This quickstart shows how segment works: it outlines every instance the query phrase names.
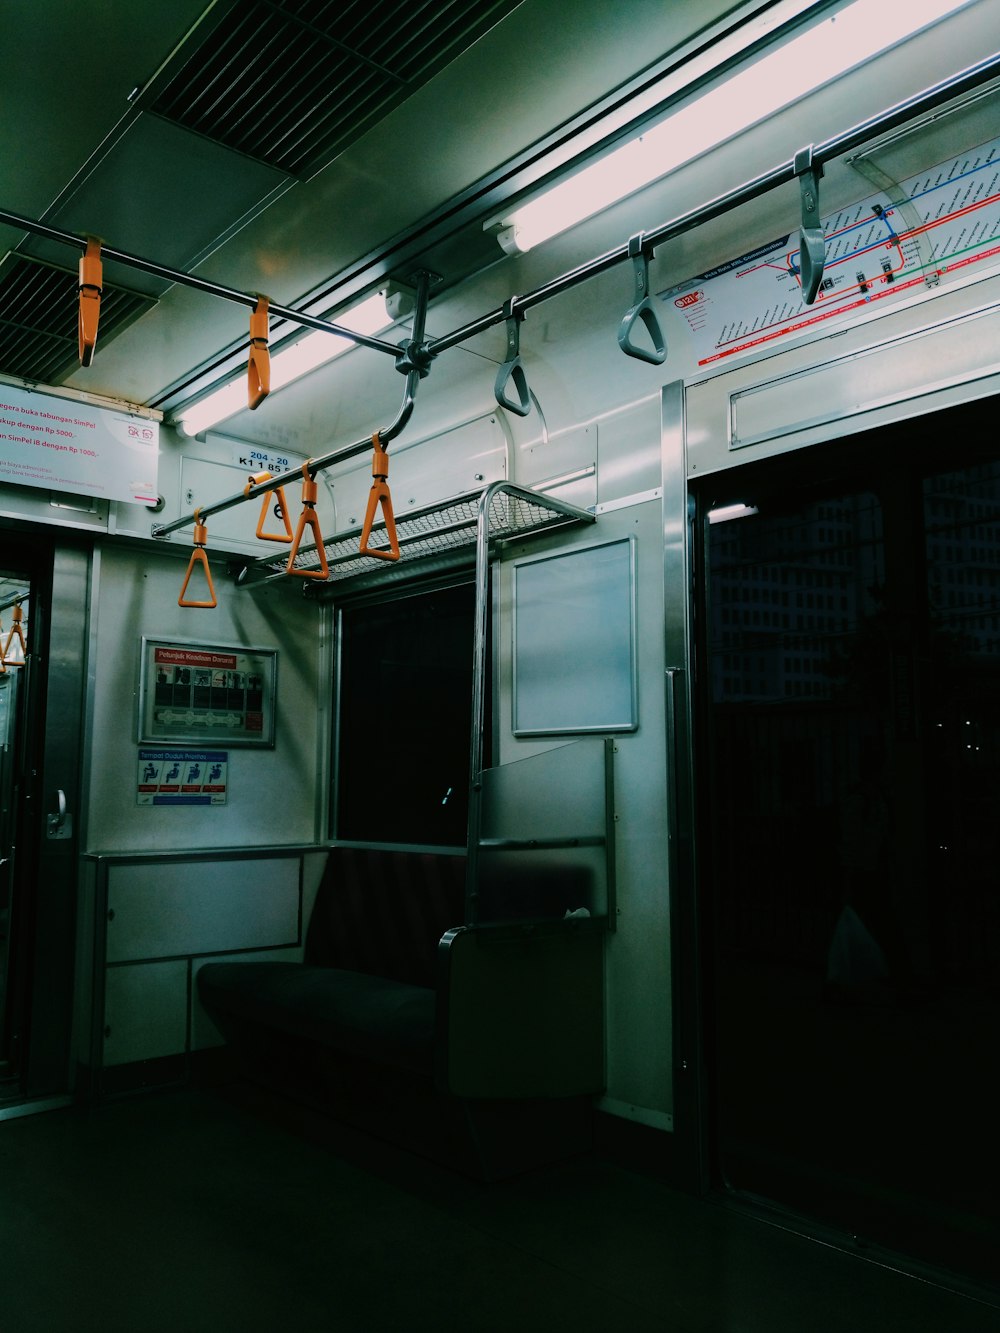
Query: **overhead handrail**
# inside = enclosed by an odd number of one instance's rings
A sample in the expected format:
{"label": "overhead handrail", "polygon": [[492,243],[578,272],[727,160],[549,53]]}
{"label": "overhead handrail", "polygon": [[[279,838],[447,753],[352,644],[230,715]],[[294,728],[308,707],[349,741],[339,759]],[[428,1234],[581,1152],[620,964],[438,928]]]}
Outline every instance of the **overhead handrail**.
{"label": "overhead handrail", "polygon": [[[977,88],[1000,74],[1000,52],[987,57],[812,148],[812,162],[818,171],[827,162],[938,107],[953,98]],[[491,328],[506,317],[503,309],[491,312],[437,339],[412,338],[403,359],[397,346],[297,310],[271,304],[270,314],[302,325],[341,336],[354,343],[392,355],[401,369],[419,368],[424,374],[432,357]],[[645,242],[652,249],[797,178],[793,159],[646,233]],[[135,268],[159,278],[255,308],[258,295],[242,292],[104,245],[104,259]],[[521,312],[596,276],[630,257],[628,246],[620,246],[564,274],[517,301]],[[86,249],[87,239],[1,208],[0,223],[56,242]],[[185,526],[192,521],[187,516],[178,526]]]}
{"label": "overhead handrail", "polygon": [[[190,556],[185,577],[178,599],[178,606],[184,608],[214,609],[217,605],[217,599],[205,548],[207,541],[207,528],[202,519],[200,510],[196,510],[193,537],[194,547]],[[186,595],[190,581],[196,565],[200,565],[207,581],[210,600],[201,600],[187,599]]]}
{"label": "overhead handrail", "polygon": [[[383,560],[399,561],[400,553],[390,492],[387,482],[389,467],[388,454],[382,443],[380,436],[377,432],[372,436],[373,456],[372,467],[373,481],[369,496],[359,544],[359,553]],[[375,513],[380,505],[382,509],[389,548],[373,548],[369,544]]]}
{"label": "overhead handrail", "polygon": [[[629,356],[651,364],[663,364],[667,354],[666,342],[654,304],[649,294],[649,262],[652,251],[646,244],[642,232],[629,239],[628,254],[633,263],[634,279],[633,304],[625,314],[618,329],[617,340],[622,351]],[[644,327],[651,341],[651,347],[635,340],[634,334],[639,323]]]}
{"label": "overhead handrail", "polygon": [[[851,151],[868,141],[905,124],[916,116],[929,112],[953,98],[977,88],[1000,74],[1000,53],[994,53],[984,59],[830,138],[812,147],[813,165],[820,166]],[[795,163],[792,159],[683,214],[679,215],[644,234],[645,244],[655,251],[666,242],[715,219],[742,205],[796,180]],[[518,308],[524,312],[609,270],[630,257],[626,243],[597,256],[517,299]],[[437,355],[476,336],[504,321],[505,313],[501,307],[428,342],[428,352]]]}
{"label": "overhead handrail", "polygon": [[248,410],[255,410],[270,393],[270,357],[268,335],[269,331],[268,320],[269,297],[258,294],[256,307],[250,316],[250,347],[248,361]]}
{"label": "overhead handrail", "polygon": [[[529,414],[531,404],[526,375],[519,352],[519,326],[524,317],[523,312],[515,309],[516,298],[512,297],[504,304],[507,345],[505,361],[498,370],[494,386],[494,394],[498,404],[519,416],[525,417]],[[507,390],[511,384],[518,397],[512,397]]]}
{"label": "overhead handrail", "polygon": [[[302,466],[302,509],[294,536],[285,574],[308,578],[328,579],[329,575],[329,568],[315,504],[318,497],[318,486],[311,471],[312,461],[308,459]],[[321,566],[316,570],[295,567],[294,562],[299,552],[301,542],[307,528],[312,532]]]}
{"label": "overhead handrail", "polygon": [[[293,541],[293,532],[288,515],[288,507],[283,485],[276,487],[277,502],[274,511],[283,521],[285,533],[268,532],[264,530],[269,510],[268,493],[264,494],[255,534],[259,540],[270,541],[287,544]],[[248,497],[253,487],[271,479],[272,473],[266,470],[252,475],[244,489],[244,495]]]}
{"label": "overhead handrail", "polygon": [[78,330],[78,346],[80,365],[85,368],[92,365],[95,353],[103,285],[103,268],[101,258],[101,241],[93,236],[86,238],[86,248],[79,262],[79,282],[78,287],[79,307]]}
{"label": "overhead handrail", "polygon": [[794,171],[799,180],[802,218],[799,236],[799,264],[802,299],[806,305],[813,305],[821,283],[825,264],[825,239],[819,209],[819,181],[823,173],[822,165],[815,161],[813,145],[809,144],[797,153],[794,160]]}
{"label": "overhead handrail", "polygon": [[[1000,75],[1000,53],[994,53],[973,65],[812,147],[812,162],[816,168],[928,112]],[[380,433],[384,444],[410,419],[418,375],[425,372],[431,358],[490,329],[507,318],[506,305],[441,336],[422,341],[415,335],[402,359],[398,347],[367,338],[309,316],[272,305],[271,312],[393,354],[400,369],[407,371],[407,386],[397,423]],[[652,253],[665,243],[797,179],[794,158],[643,234],[644,246]],[[516,299],[516,311],[523,316],[530,309],[630,259],[630,241],[598,256]],[[255,305],[254,298],[105,248],[105,259],[113,259],[229,299]],[[0,222],[52,239],[80,245],[81,239],[0,209]],[[371,437],[366,438],[310,462],[315,473],[367,451]],[[152,536],[159,537],[188,526],[194,518],[189,514],[170,523],[151,527]],[[243,492],[204,508],[206,516],[244,501]],[[270,490],[295,477],[294,469],[264,485]],[[262,492],[254,488],[251,497]]]}
{"label": "overhead handrail", "polygon": [[[104,244],[102,248],[103,261],[117,263],[146,273],[169,282],[190,287],[220,299],[243,305],[253,309],[257,307],[258,293],[243,292],[158,263]],[[308,312],[270,302],[269,315],[322,332],[335,334],[357,344],[398,358],[400,349],[397,345],[308,313]],[[0,209],[0,223],[58,243],[85,250],[89,239],[4,209]]]}
{"label": "overhead handrail", "polygon": [[[269,480],[246,487],[242,491],[200,508],[201,515],[206,518],[254,498],[276,490],[297,479],[302,469],[295,467]],[[378,432],[384,446],[396,438],[408,423],[413,413],[417,388],[421,377],[418,370],[414,369],[406,374],[403,398],[396,416],[389,426]],[[312,476],[371,449],[371,435],[366,435],[363,439],[309,460],[308,466]],[[163,537],[189,526],[196,519],[192,513],[165,524],[151,524],[152,537]]]}

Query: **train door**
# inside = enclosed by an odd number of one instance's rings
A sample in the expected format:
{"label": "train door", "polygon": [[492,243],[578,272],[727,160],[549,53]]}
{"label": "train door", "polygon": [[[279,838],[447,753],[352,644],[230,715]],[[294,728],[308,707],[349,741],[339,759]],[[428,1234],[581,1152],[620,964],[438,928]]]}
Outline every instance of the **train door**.
{"label": "train door", "polygon": [[0,533],[0,618],[4,661],[0,676],[0,1110],[31,1100],[66,1093],[69,1087],[76,925],[78,802],[86,652],[86,613],[89,560],[85,552]]}
{"label": "train door", "polygon": [[994,1281],[1000,1229],[996,1192],[1000,1103],[994,1067],[1000,1004],[1000,451],[995,441],[995,398],[955,408],[706,479],[698,494],[704,576],[698,603],[701,919],[705,926],[715,1159],[729,1189],[811,1218],[857,1246],[896,1252],[981,1282]]}

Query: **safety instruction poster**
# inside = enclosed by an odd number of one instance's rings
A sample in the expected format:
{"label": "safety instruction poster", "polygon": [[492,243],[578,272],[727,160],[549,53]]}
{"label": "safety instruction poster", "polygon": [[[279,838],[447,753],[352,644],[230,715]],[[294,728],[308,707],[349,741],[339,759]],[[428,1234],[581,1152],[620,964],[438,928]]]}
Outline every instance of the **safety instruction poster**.
{"label": "safety instruction poster", "polygon": [[180,743],[273,746],[276,655],[274,650],[190,644],[147,639],[143,640],[140,686],[140,743]]}
{"label": "safety instruction poster", "polygon": [[163,749],[140,749],[138,755],[137,805],[163,806],[224,805],[227,800],[228,752],[211,750]]}
{"label": "safety instruction poster", "polygon": [[812,307],[801,300],[798,233],[782,236],[661,295],[686,322],[700,366],[719,363],[739,353],[758,350],[804,330],[815,329],[906,293],[915,293],[973,265],[1000,258],[1000,138],[938,164],[901,184],[892,194],[878,193],[823,219],[826,250],[822,284]]}
{"label": "safety instruction poster", "polygon": [[157,503],[157,475],[159,448],[159,425],[153,420],[93,406],[77,401],[0,384],[0,481],[101,498],[151,504]]}

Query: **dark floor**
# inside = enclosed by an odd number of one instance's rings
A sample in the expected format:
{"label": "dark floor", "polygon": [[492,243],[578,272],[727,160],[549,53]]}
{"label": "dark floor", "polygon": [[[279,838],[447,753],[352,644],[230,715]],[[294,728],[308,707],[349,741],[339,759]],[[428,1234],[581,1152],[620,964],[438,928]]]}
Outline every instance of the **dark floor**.
{"label": "dark floor", "polygon": [[345,1132],[321,1142],[310,1125],[289,1123],[264,1104],[225,1089],[175,1091],[0,1121],[0,1328],[5,1333],[212,1333],[268,1331],[527,1333],[646,1331],[671,1333],[998,1333],[998,1310],[710,1202],[699,1201],[598,1158],[586,1157],[493,1184],[478,1184]]}

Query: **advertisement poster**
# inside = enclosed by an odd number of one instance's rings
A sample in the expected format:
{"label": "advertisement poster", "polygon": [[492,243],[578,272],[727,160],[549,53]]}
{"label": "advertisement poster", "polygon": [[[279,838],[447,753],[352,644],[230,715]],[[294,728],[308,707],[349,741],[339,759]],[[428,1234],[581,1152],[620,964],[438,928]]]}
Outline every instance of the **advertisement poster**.
{"label": "advertisement poster", "polygon": [[142,640],[139,741],[149,743],[224,743],[228,745],[274,747],[274,713],[276,654],[274,650],[169,642],[146,638]]}
{"label": "advertisement poster", "polygon": [[137,804],[158,806],[225,805],[227,800],[228,752],[207,750],[169,750],[140,748],[138,754],[137,789]]}
{"label": "advertisement poster", "polygon": [[0,383],[0,481],[107,499],[156,504],[159,446],[159,425],[152,420]]}

